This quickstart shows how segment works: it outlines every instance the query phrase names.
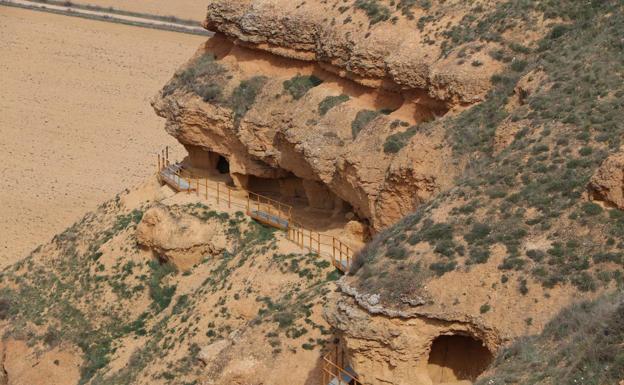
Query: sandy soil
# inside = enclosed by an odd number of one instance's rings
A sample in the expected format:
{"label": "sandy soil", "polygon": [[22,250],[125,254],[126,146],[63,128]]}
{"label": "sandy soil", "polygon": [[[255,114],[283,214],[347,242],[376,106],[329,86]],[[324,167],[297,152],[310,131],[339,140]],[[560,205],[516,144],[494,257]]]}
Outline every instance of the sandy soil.
{"label": "sandy soil", "polygon": [[0,268],[16,260],[78,219],[85,213],[124,188],[137,184],[155,170],[155,153],[164,145],[175,146],[176,142],[163,131],[163,121],[154,114],[148,101],[170,77],[177,67],[191,56],[205,37],[147,29],[0,6],[0,72],[2,76],[2,92],[0,96],[0,174],[2,180],[0,195]]}
{"label": "sandy soil", "polygon": [[206,15],[207,1],[203,0],[72,0],[73,3],[95,5],[105,7],[112,7],[116,9],[121,10],[143,13],[164,16],[174,16],[179,18],[199,21],[203,21]]}

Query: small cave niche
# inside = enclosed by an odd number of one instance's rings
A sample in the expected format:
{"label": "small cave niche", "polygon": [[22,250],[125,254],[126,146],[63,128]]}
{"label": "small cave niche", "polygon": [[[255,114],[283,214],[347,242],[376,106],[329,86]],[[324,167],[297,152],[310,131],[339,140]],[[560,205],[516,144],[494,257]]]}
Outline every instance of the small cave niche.
{"label": "small cave niche", "polygon": [[490,364],[493,358],[492,353],[483,345],[482,341],[470,336],[462,335],[441,335],[434,339],[431,346],[428,363],[428,372],[433,384],[453,384],[463,381],[469,381],[473,382]]}
{"label": "small cave niche", "polygon": [[230,173],[230,169],[229,162],[224,156],[220,155],[219,156],[216,165],[216,170],[221,174],[228,174]]}
{"label": "small cave niche", "polygon": [[291,176],[280,178],[265,178],[249,175],[247,188],[252,192],[269,197],[288,204],[295,205],[308,205],[308,203],[301,179]]}

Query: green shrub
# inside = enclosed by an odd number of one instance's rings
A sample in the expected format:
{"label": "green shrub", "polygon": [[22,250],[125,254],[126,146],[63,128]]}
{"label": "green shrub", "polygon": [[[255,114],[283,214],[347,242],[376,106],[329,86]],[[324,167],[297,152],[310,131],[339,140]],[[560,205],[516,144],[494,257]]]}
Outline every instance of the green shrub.
{"label": "green shrub", "polygon": [[210,53],[206,53],[191,63],[184,69],[176,74],[172,80],[163,88],[163,94],[166,96],[172,93],[179,88],[184,88],[197,94],[206,102],[215,101],[219,101],[221,97],[224,80],[224,76],[227,72],[225,68],[215,60],[215,56]]}
{"label": "green shrub", "polygon": [[346,102],[350,99],[348,95],[342,94],[338,96],[329,96],[323,99],[319,104],[319,112],[321,116],[324,116],[328,111],[336,106]]}
{"label": "green shrub", "polygon": [[234,90],[230,98],[230,104],[234,112],[234,116],[235,126],[238,126],[242,118],[252,107],[258,94],[259,94],[269,78],[263,76],[256,76],[243,81]]}
{"label": "green shrub", "polygon": [[371,25],[380,22],[388,20],[390,17],[391,13],[390,9],[383,5],[378,2],[378,0],[356,0],[355,4],[355,8],[360,9],[365,11],[369,19]]}
{"label": "green shrub", "polygon": [[491,307],[489,304],[484,304],[480,306],[480,313],[483,314],[484,314],[490,311]]}
{"label": "green shrub", "polygon": [[293,312],[287,311],[281,311],[274,314],[273,319],[276,323],[277,322],[280,328],[285,328],[291,326],[294,322],[296,318],[296,316]]}
{"label": "green shrub", "polygon": [[488,237],[492,230],[488,224],[482,223],[475,223],[469,233],[464,235],[465,240],[469,243],[473,243],[484,239]]}
{"label": "green shrub", "polygon": [[469,254],[469,258],[468,263],[473,264],[482,264],[487,262],[489,258],[491,252],[487,249],[481,248],[471,248]]}
{"label": "green shrub", "polygon": [[380,112],[371,110],[360,110],[357,114],[351,125],[352,129],[352,137],[355,139],[361,130],[364,128],[372,121],[380,115]]}
{"label": "green shrub", "polygon": [[437,276],[441,276],[448,272],[455,270],[457,266],[457,262],[455,261],[450,261],[448,262],[436,262],[431,264],[430,266],[430,270],[434,271]]}
{"label": "green shrub", "polygon": [[594,216],[600,214],[603,210],[601,206],[595,203],[591,202],[586,202],[582,205],[582,209],[585,214],[590,216]]}
{"label": "green shrub", "polygon": [[418,126],[412,126],[405,131],[400,133],[396,133],[391,135],[386,138],[383,149],[386,154],[396,153],[400,151],[418,131]]}
{"label": "green shrub", "polygon": [[394,259],[401,260],[406,258],[407,256],[407,251],[401,246],[391,246],[386,252],[386,256],[392,259]]}
{"label": "green shrub", "polygon": [[150,261],[149,265],[152,273],[149,284],[149,293],[156,311],[161,311],[168,307],[176,290],[176,285],[168,286],[162,286],[162,280],[168,275],[173,274],[176,270],[174,266],[166,263],[161,264],[157,261]]}
{"label": "green shrub", "polygon": [[323,81],[314,75],[308,76],[301,75],[297,75],[289,80],[283,81],[283,86],[284,90],[288,91],[295,100],[297,100],[304,96],[309,90],[323,83]]}
{"label": "green shrub", "polygon": [[527,61],[523,60],[514,60],[511,64],[511,68],[513,71],[520,72],[524,71],[527,65]]}
{"label": "green shrub", "polygon": [[420,233],[422,239],[430,242],[445,239],[452,239],[453,235],[453,228],[450,224],[442,222],[443,223],[436,223],[432,225],[428,226],[424,226]]}

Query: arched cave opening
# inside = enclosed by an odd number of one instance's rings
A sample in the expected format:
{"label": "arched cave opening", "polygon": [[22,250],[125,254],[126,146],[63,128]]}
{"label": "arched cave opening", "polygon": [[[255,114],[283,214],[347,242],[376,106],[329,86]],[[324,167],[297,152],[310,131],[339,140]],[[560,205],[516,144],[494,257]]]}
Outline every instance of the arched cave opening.
{"label": "arched cave opening", "polygon": [[224,156],[220,155],[219,154],[218,162],[217,160],[216,168],[220,174],[229,174],[230,170],[229,162]]}
{"label": "arched cave opening", "polygon": [[428,367],[428,372],[433,384],[441,384],[452,383],[465,380],[474,381],[490,364],[493,358],[492,353],[483,345],[482,341],[472,337],[463,335],[442,335],[433,340],[429,356]]}

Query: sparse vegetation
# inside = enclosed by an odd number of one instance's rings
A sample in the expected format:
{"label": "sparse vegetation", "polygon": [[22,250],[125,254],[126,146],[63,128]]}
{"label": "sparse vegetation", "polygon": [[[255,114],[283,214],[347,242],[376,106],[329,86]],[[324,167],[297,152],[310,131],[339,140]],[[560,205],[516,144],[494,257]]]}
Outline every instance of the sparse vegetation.
{"label": "sparse vegetation", "polygon": [[234,122],[237,127],[240,123],[240,121],[255,102],[256,98],[268,80],[266,76],[255,76],[253,77],[242,81],[237,88],[235,88],[230,98],[230,104],[234,112]]}
{"label": "sparse vegetation", "polygon": [[285,91],[289,92],[292,97],[297,100],[304,96],[309,90],[323,83],[323,81],[317,77],[313,75],[308,76],[300,75],[296,76],[283,82],[283,86]]}
{"label": "sparse vegetation", "polygon": [[380,112],[371,110],[362,110],[357,113],[355,118],[352,123],[352,135],[354,140],[362,129],[363,129],[371,122],[380,115]]}
{"label": "sparse vegetation", "polygon": [[[548,323],[540,335],[520,338],[513,344],[500,352],[487,376],[477,381],[476,385],[502,385],[512,383],[522,385],[534,384],[541,385],[556,383],[564,385],[585,384],[616,384],[621,380],[624,373],[624,354],[620,346],[624,343],[624,305],[622,293],[604,296],[593,302],[582,302],[568,307]],[[555,361],[559,365],[551,365]]]}
{"label": "sparse vegetation", "polygon": [[371,25],[381,22],[389,20],[391,15],[391,10],[377,0],[356,0],[355,5],[354,3],[355,8],[365,11],[369,19]]}
{"label": "sparse vegetation", "polygon": [[[612,1],[583,5],[567,1],[544,4],[504,2],[490,10],[482,9],[473,17],[467,17],[446,32],[445,52],[469,41],[495,41],[503,47],[491,52],[492,57],[507,65],[506,69],[492,78],[494,86],[485,100],[456,116],[431,122],[428,130],[444,130],[455,160],[472,159],[452,191],[444,193],[378,236],[356,259],[352,273],[356,275],[361,289],[373,285],[389,299],[398,297],[384,287],[399,287],[394,269],[384,275],[387,252],[383,244],[410,248],[427,241],[432,249],[418,257],[401,261],[400,268],[406,271],[423,261],[430,268],[421,270],[435,276],[481,263],[490,263],[490,249],[498,244],[504,246],[506,255],[498,267],[504,276],[523,276],[515,284],[520,295],[531,296],[532,283],[537,283],[547,290],[559,285],[569,285],[580,292],[593,291],[608,285],[624,286],[624,281],[614,264],[605,272],[608,260],[622,267],[622,246],[614,239],[624,235],[624,220],[618,211],[581,199],[589,178],[605,158],[620,147],[623,127],[624,81],[621,76],[613,76],[623,58],[621,47],[612,39],[623,34],[624,18],[621,6]],[[516,23],[527,23],[531,9],[546,13],[546,18],[561,18],[534,48],[503,40],[502,34]],[[539,67],[548,86],[529,93],[519,106],[509,109],[508,104],[515,96],[514,89],[520,78],[533,75]],[[496,130],[502,122],[525,122],[513,137],[513,142],[501,152],[495,153],[493,147]],[[427,219],[435,208],[451,206],[454,202],[466,202],[452,209],[444,231],[452,236],[441,236],[435,231],[441,227]],[[383,152],[394,153],[400,151],[414,133],[414,127],[387,137]],[[545,236],[551,247],[525,249],[527,240]],[[398,234],[404,234],[405,241],[396,241]]]}
{"label": "sparse vegetation", "polygon": [[323,99],[319,104],[319,115],[323,116],[331,109],[339,105],[348,101],[350,96],[342,94],[338,96],[329,96]]}
{"label": "sparse vegetation", "polygon": [[222,91],[225,80],[226,70],[221,64],[217,62],[215,56],[211,53],[205,53],[193,61],[184,69],[176,73],[172,80],[163,88],[163,92],[164,96],[170,95],[177,89],[181,88],[194,93],[201,97],[206,102],[222,102]]}

